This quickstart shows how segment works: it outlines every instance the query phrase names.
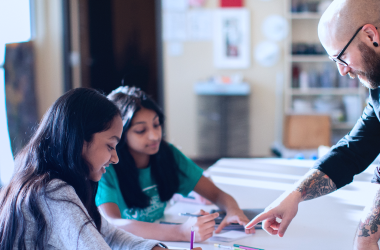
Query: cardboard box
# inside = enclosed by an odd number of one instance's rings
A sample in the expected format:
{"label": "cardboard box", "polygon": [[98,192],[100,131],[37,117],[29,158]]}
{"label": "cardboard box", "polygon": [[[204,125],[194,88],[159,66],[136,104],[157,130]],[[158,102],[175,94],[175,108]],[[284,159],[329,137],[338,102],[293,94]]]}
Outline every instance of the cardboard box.
{"label": "cardboard box", "polygon": [[330,146],[331,138],[331,123],[329,115],[287,115],[285,119],[284,134],[284,138],[283,138],[285,147],[292,149],[312,149],[317,148],[321,145]]}

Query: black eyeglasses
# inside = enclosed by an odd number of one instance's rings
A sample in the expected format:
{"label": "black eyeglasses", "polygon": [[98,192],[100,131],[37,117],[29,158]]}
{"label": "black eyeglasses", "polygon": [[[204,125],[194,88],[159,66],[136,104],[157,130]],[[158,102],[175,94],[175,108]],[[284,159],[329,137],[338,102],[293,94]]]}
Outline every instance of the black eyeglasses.
{"label": "black eyeglasses", "polygon": [[[330,59],[336,63],[338,63],[346,67],[348,66],[348,63],[347,63],[341,59],[340,58],[348,47],[355,37],[364,26],[363,26],[359,28],[354,35],[347,44],[342,50],[336,57],[330,56],[329,57]],[[376,28],[377,30],[377,27]]]}

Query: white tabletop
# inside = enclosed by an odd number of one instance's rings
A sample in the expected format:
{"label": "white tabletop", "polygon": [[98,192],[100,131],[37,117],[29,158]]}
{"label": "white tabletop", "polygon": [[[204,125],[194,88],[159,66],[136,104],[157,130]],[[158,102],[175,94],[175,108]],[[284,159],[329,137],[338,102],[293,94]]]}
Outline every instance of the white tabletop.
{"label": "white tabletop", "polygon": [[[230,245],[234,243],[262,248],[266,250],[303,250],[352,249],[354,237],[364,205],[373,199],[377,185],[370,183],[375,166],[371,165],[367,170],[355,177],[354,182],[327,196],[301,203],[297,215],[290,225],[283,238],[268,235],[264,230],[258,230],[252,236],[229,243],[223,243],[223,245]],[[242,208],[265,208],[303,175],[312,167],[315,161],[307,160],[263,159],[221,159],[207,171],[217,186],[234,197]],[[194,212],[200,209],[210,210],[216,206],[205,206],[178,202],[166,210],[164,220],[171,221],[182,221],[186,218],[179,217],[177,212]],[[202,243],[195,243],[195,247],[201,246],[203,250],[214,249],[214,242],[207,241]],[[167,242],[169,246],[189,247],[189,243]]]}

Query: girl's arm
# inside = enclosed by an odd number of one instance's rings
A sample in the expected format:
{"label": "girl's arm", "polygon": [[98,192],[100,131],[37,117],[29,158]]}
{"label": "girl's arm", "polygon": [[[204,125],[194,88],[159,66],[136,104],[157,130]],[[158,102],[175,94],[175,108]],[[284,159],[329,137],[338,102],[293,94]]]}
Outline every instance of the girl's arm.
{"label": "girl's arm", "polygon": [[193,227],[195,234],[195,241],[198,242],[203,241],[211,237],[214,229],[215,223],[214,219],[218,217],[218,213],[210,214],[202,211],[203,216],[197,218],[193,217],[188,219],[184,224],[178,225],[172,225],[153,223],[139,221],[121,218],[121,214],[118,206],[114,203],[105,203],[99,206],[100,211],[105,218],[112,224],[119,228],[138,236],[149,239],[154,239],[162,241],[190,241],[190,237],[191,227]]}
{"label": "girl's arm", "polygon": [[155,240],[146,240],[123,231],[109,224],[106,220],[102,218],[101,234],[97,229],[96,226],[92,223],[86,209],[77,195],[74,188],[60,181],[54,180],[48,184],[47,191],[48,195],[46,199],[41,199],[40,205],[46,218],[49,218],[49,228],[50,232],[48,240],[48,244],[58,249],[76,249],[91,250],[95,249],[108,250],[114,249],[115,250],[127,249],[132,250],[150,250],[156,248],[159,242]]}
{"label": "girl's arm", "polygon": [[[238,223],[244,226],[248,224],[249,220],[244,214],[233,197],[219,189],[211,180],[203,176],[199,180],[194,189],[194,191],[216,204],[222,210],[226,211],[226,216],[215,232],[218,233],[226,226],[231,223]],[[252,228],[250,229],[246,229],[246,233],[254,233],[256,229]]]}

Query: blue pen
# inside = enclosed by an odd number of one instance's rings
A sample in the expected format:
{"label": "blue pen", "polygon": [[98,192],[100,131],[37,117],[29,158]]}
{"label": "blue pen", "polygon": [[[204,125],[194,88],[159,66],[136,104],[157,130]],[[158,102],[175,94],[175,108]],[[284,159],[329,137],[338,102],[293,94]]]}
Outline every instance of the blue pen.
{"label": "blue pen", "polygon": [[203,216],[198,214],[184,213],[179,213],[179,216],[183,216],[196,217],[200,217]]}

